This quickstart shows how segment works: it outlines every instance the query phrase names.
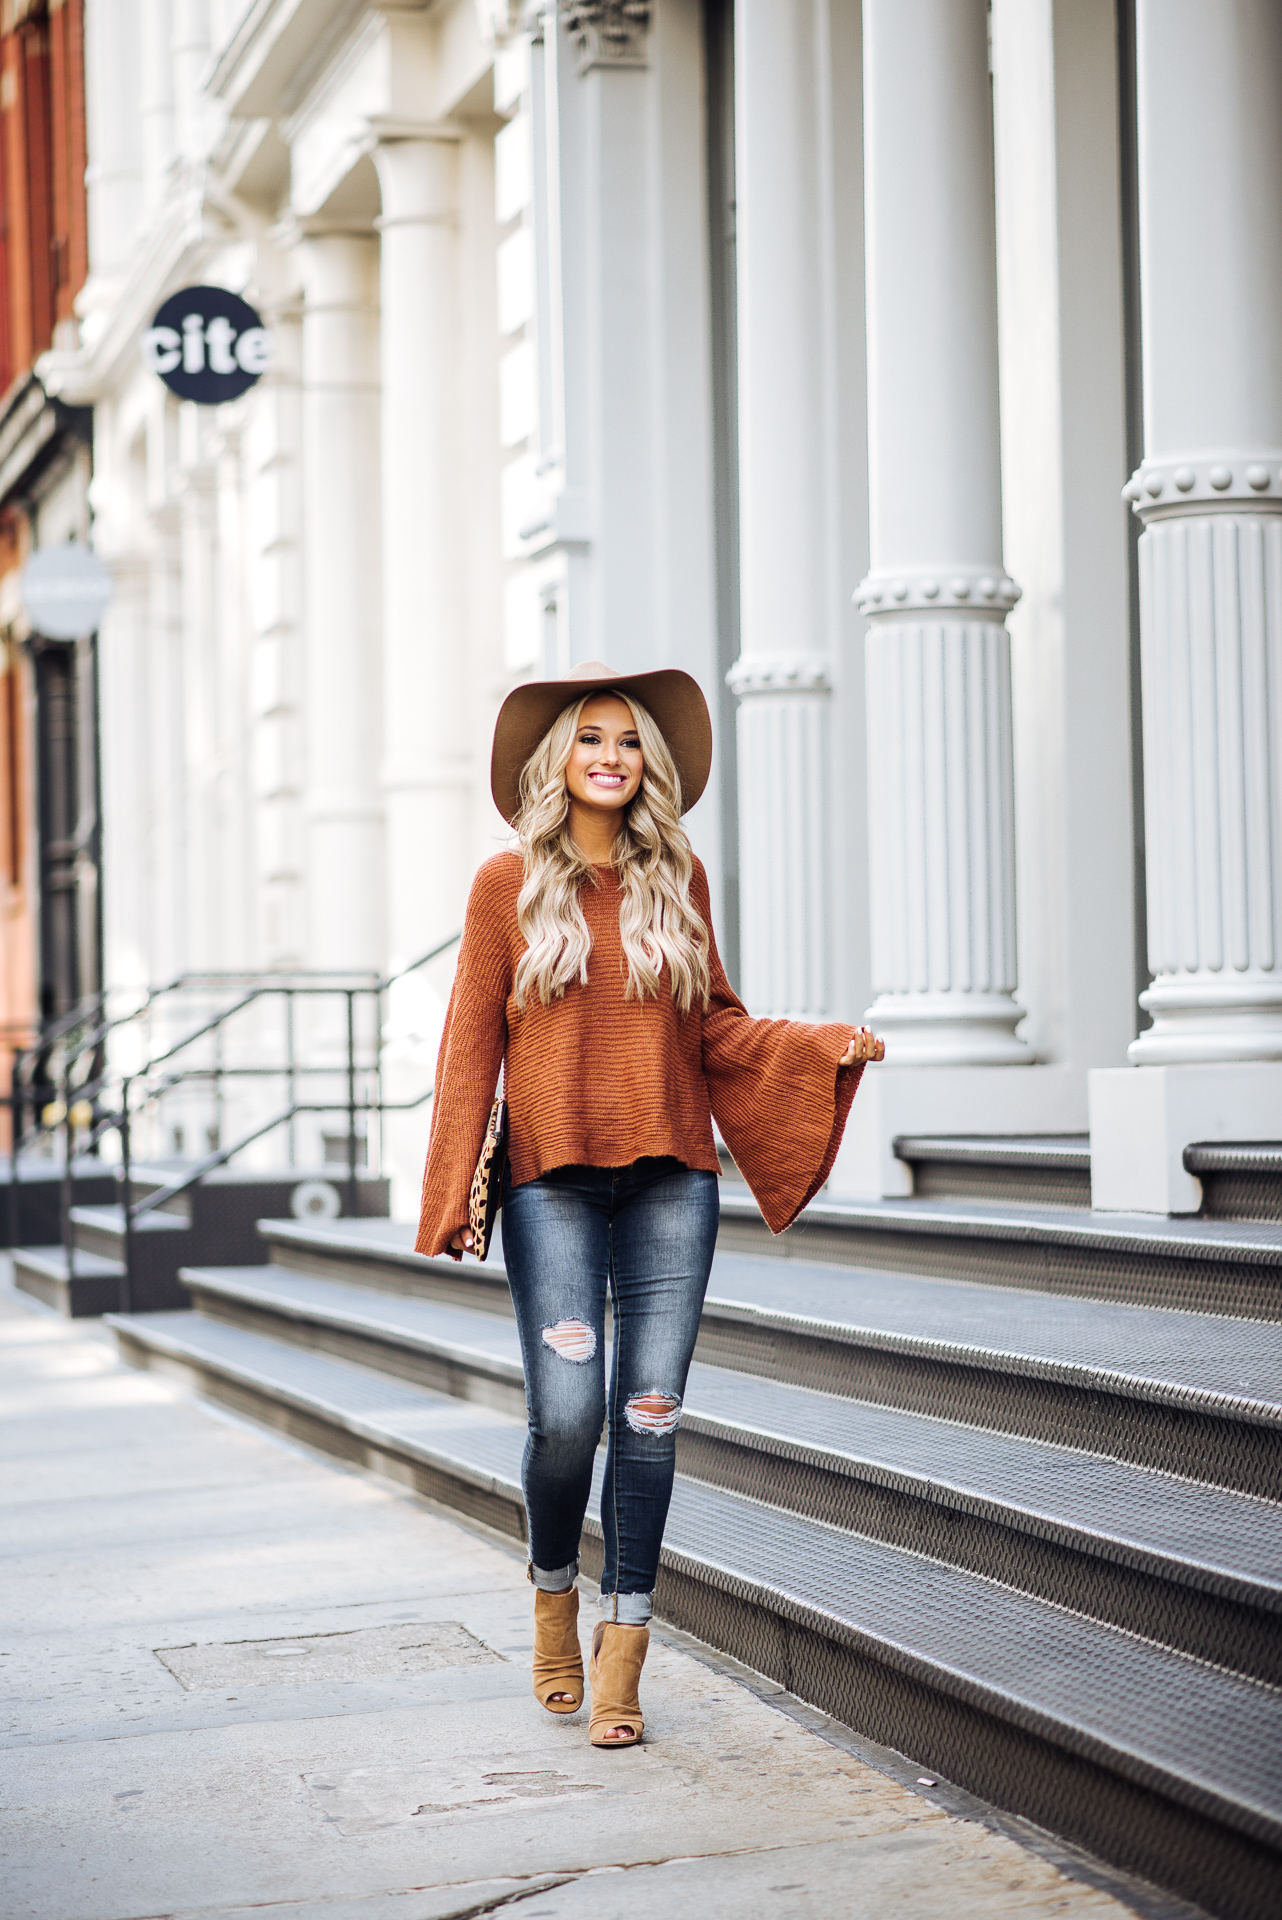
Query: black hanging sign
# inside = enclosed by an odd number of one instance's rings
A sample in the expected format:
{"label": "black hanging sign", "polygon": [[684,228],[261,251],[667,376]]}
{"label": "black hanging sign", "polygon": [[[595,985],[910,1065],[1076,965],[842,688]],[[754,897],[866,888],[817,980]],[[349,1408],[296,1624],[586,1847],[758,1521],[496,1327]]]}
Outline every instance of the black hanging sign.
{"label": "black hanging sign", "polygon": [[255,384],[271,363],[271,337],[257,312],[244,300],[223,288],[194,285],[170,296],[162,305],[141,341],[144,361],[178,397],[211,407],[235,399]]}

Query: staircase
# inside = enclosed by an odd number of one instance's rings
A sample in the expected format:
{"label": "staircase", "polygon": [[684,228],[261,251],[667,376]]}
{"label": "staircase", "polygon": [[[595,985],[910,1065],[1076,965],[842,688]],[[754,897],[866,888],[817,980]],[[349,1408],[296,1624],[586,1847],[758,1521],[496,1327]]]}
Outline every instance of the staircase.
{"label": "staircase", "polygon": [[[189,1298],[178,1274],[188,1264],[242,1265],[261,1261],[268,1257],[256,1223],[264,1217],[319,1207],[339,1213],[347,1211],[347,1172],[327,1167],[311,1173],[295,1169],[260,1172],[225,1166],[206,1174],[198,1184],[133,1221],[134,1263],[131,1292],[133,1310],[145,1312],[186,1308]],[[119,1308],[124,1270],[124,1209],[115,1200],[120,1185],[108,1170],[104,1193],[84,1196],[110,1203],[77,1205],[70,1211],[76,1249],[71,1264],[62,1245],[22,1246],[13,1251],[13,1285],[70,1317],[95,1316]],[[135,1204],[175,1183],[185,1171],[180,1161],[133,1171],[131,1195]],[[389,1194],[387,1180],[361,1173],[357,1177],[357,1201],[360,1216],[387,1216]]]}
{"label": "staircase", "polygon": [[[678,1438],[678,1475],[656,1601],[658,1613],[917,1763],[1230,1920],[1274,1920],[1282,1898],[1282,1235],[1266,1222],[1097,1215],[1064,1199],[1038,1206],[940,1195],[906,1202],[819,1203],[781,1240],[770,1239],[745,1188],[723,1184],[723,1227]],[[265,1222],[266,1265],[183,1269],[192,1311],[110,1319],[123,1355],[330,1453],[380,1472],[518,1540],[524,1534],[519,1482],[524,1423],[520,1355],[502,1270],[415,1256],[409,1229],[385,1221]],[[584,1571],[600,1572],[600,1530],[589,1512]]]}
{"label": "staircase", "polygon": [[[1005,1137],[981,1136],[904,1136],[895,1141],[895,1155],[912,1168],[914,1198],[1010,1201],[1023,1206],[1057,1206],[1090,1209],[1090,1140],[1088,1134]],[[1282,1221],[1282,1142],[1192,1144],[1183,1154],[1185,1168],[1201,1180],[1203,1193],[1202,1217]]]}
{"label": "staircase", "polygon": [[[29,1157],[19,1162],[17,1195],[13,1191],[14,1177],[9,1156],[0,1156],[0,1249],[12,1246],[15,1218],[18,1245],[54,1245],[61,1239],[62,1163],[58,1159]],[[96,1205],[108,1203],[115,1198],[116,1184],[113,1168],[93,1156],[77,1157],[72,1161],[72,1197],[75,1204]]]}

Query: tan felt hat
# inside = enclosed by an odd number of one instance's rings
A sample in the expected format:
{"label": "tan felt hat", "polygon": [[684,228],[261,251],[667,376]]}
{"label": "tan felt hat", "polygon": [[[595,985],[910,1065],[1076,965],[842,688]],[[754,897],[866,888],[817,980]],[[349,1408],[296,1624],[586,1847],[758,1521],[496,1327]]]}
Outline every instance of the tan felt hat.
{"label": "tan felt hat", "polygon": [[492,794],[500,812],[511,824],[519,811],[519,780],[526,763],[563,709],[595,691],[616,691],[626,699],[633,692],[659,726],[679,773],[683,813],[695,804],[707,784],[712,758],[712,727],[706,699],[695,678],[678,668],[622,675],[601,662],[587,662],[574,667],[563,677],[521,684],[509,694],[499,712],[494,735],[491,766]]}

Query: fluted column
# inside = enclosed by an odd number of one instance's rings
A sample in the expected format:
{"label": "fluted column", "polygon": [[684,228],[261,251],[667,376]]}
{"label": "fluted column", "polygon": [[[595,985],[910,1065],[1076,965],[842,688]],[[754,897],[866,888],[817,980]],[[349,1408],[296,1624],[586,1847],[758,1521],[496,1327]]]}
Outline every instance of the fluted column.
{"label": "fluted column", "polygon": [[384,959],[384,861],[382,807],[378,784],[381,719],[379,527],[378,240],[372,235],[316,231],[301,241],[304,294],[302,342],[305,515],[305,801],[309,935],[307,953],[313,966],[378,967]]}
{"label": "fluted column", "polygon": [[864,0],[871,570],[856,596],[868,620],[867,667],[871,904],[875,1001],[868,1018],[887,1036],[887,1059],[899,1064],[1012,1064],[1030,1059],[1013,1030],[1018,1023],[1009,646],[1004,619],[1019,592],[1002,568],[992,131],[984,0]]}
{"label": "fluted column", "polygon": [[461,521],[459,408],[458,155],[456,138],[389,138],[374,152],[383,196],[380,228],[383,535],[383,753],[381,783],[386,805],[389,943],[395,961],[407,962],[460,923],[471,852],[464,614],[465,529]]}
{"label": "fluted column", "polygon": [[1139,0],[1137,23],[1145,458],[1126,490],[1140,518],[1142,671],[1149,956],[1156,980],[1141,998],[1154,1023],[1129,1049],[1136,1064],[1282,1060],[1282,330],[1282,224],[1277,217],[1276,182],[1282,175],[1282,10],[1271,0]]}
{"label": "fluted column", "polygon": [[741,654],[727,680],[740,701],[737,729],[740,830],[741,973],[744,998],[753,1012],[815,1019],[829,1012],[828,933],[831,684],[823,373],[825,356],[813,6],[806,0],[737,0],[735,18],[736,205],[738,322]]}

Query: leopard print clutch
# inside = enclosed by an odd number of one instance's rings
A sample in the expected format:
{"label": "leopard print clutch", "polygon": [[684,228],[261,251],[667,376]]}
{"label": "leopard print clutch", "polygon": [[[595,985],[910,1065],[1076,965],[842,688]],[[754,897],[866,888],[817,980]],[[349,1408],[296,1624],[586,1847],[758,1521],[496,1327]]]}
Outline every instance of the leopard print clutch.
{"label": "leopard print clutch", "polygon": [[472,1250],[478,1260],[483,1262],[487,1257],[495,1220],[501,1204],[503,1179],[507,1163],[508,1116],[506,1101],[500,1093],[494,1100],[484,1139],[469,1191],[468,1216],[473,1238]]}

